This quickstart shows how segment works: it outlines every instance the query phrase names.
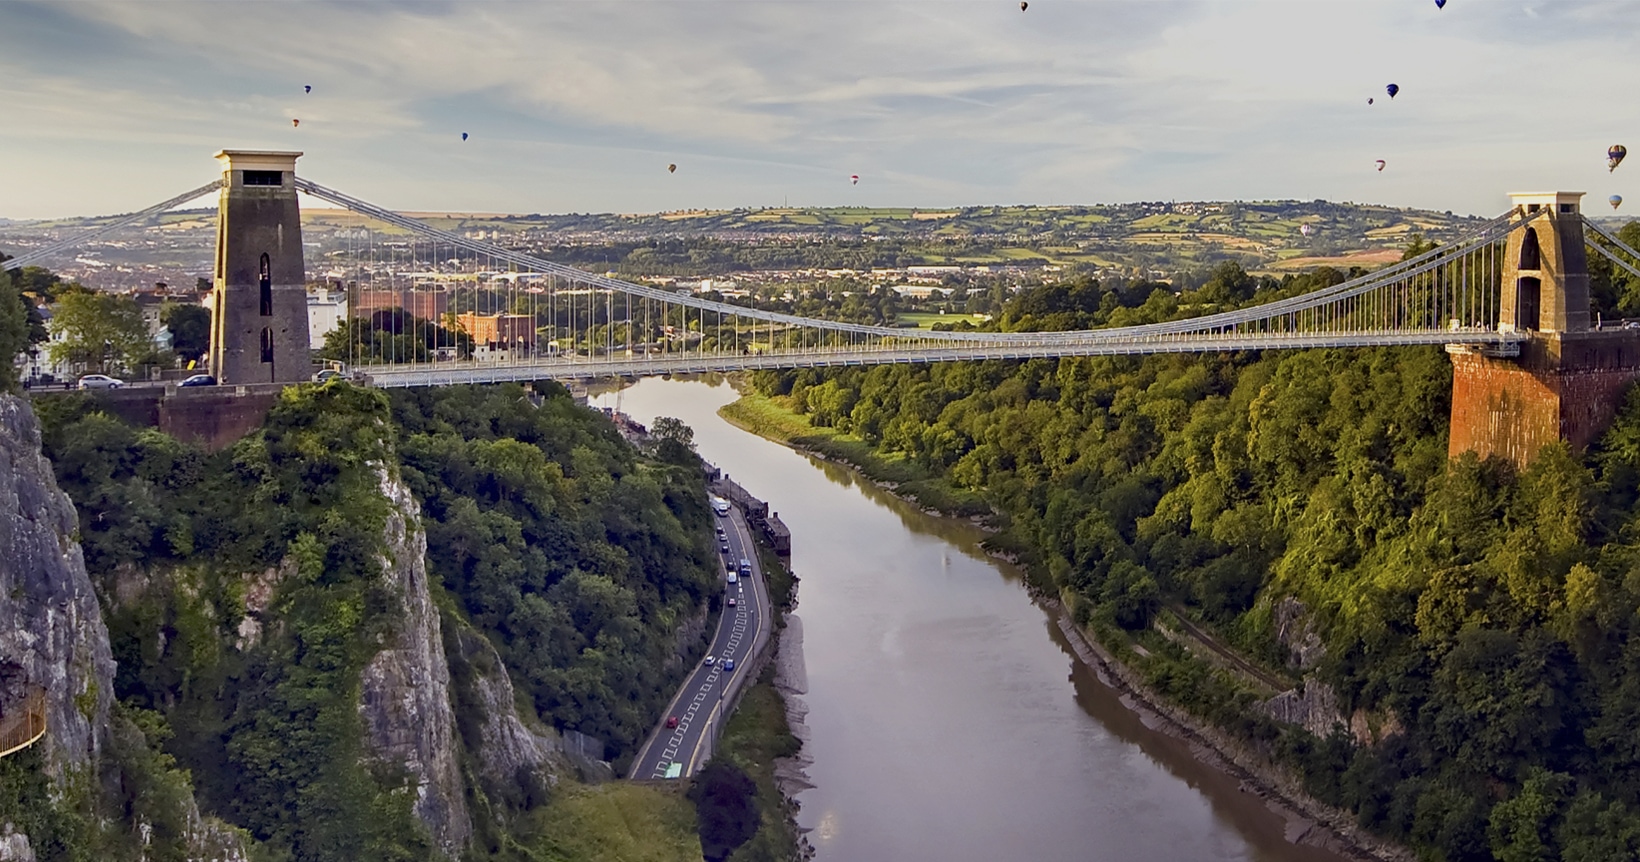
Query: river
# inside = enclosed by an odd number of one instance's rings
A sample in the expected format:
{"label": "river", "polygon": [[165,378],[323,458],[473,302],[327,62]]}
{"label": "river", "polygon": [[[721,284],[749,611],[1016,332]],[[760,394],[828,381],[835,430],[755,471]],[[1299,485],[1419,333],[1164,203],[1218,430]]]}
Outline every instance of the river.
{"label": "river", "polygon": [[1184,742],[1149,729],[1074,656],[1050,614],[1032,602],[1018,573],[977,549],[982,532],[963,522],[928,516],[841,468],[736,429],[715,413],[737,396],[727,384],[645,378],[622,393],[601,395],[594,404],[619,408],[646,425],[658,416],[677,416],[693,428],[699,453],[772,507],[791,530],[808,680],[809,776],[815,787],[800,794],[800,821],[822,862],[999,860],[1336,862],[1339,856],[1284,841],[1284,822],[1227,776],[1194,760]]}

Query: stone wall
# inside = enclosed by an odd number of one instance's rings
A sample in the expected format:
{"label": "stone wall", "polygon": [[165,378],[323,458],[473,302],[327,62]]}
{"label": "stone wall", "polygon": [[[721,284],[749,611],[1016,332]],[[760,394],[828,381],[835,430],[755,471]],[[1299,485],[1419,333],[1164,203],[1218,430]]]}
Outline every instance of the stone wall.
{"label": "stone wall", "polygon": [[1584,448],[1602,435],[1621,407],[1626,390],[1640,375],[1640,330],[1605,330],[1580,333],[1542,333],[1523,345],[1519,358],[1492,357],[1469,351],[1451,353],[1454,367],[1449,454],[1454,457],[1471,450],[1481,457],[1496,455],[1521,466],[1527,465],[1544,445],[1563,439],[1575,449]]}

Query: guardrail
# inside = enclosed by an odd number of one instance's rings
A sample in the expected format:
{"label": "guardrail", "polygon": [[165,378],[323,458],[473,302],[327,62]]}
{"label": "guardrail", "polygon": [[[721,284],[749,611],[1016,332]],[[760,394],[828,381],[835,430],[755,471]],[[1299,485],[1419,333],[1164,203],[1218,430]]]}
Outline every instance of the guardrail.
{"label": "guardrail", "polygon": [[0,758],[9,755],[28,747],[43,737],[46,731],[46,709],[44,688],[31,685],[21,702],[0,709]]}

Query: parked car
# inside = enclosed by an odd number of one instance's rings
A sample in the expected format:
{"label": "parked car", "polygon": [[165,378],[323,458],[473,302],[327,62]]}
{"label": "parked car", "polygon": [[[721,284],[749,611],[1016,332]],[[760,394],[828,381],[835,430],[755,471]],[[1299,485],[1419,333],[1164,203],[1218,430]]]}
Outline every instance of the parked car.
{"label": "parked car", "polygon": [[734,659],[725,659],[723,665],[724,672],[733,672],[735,665]]}
{"label": "parked car", "polygon": [[678,727],[679,723],[679,718],[676,716],[669,716],[664,724],[667,729],[674,729]]}
{"label": "parked car", "polygon": [[184,379],[179,385],[183,387],[213,386],[217,385],[217,380],[211,374],[197,374]]}
{"label": "parked car", "polygon": [[312,377],[312,382],[317,383],[324,383],[330,380],[344,377],[343,372],[333,369],[323,369],[316,373]]}
{"label": "parked car", "polygon": [[82,390],[101,389],[115,389],[122,388],[126,385],[125,381],[102,374],[90,374],[80,377],[78,383],[78,388]]}

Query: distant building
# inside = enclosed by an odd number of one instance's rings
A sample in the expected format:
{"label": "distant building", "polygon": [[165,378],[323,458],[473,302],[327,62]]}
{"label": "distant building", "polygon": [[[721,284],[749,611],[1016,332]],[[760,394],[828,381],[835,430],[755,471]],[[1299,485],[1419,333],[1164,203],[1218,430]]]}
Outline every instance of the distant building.
{"label": "distant building", "polygon": [[484,347],[490,350],[519,349],[528,351],[533,349],[537,338],[535,319],[529,315],[508,314],[482,315],[470,312],[457,315],[456,320],[459,329],[469,335],[473,340],[475,347]]}
{"label": "distant building", "polygon": [[341,328],[347,317],[348,307],[346,292],[321,286],[309,288],[307,300],[310,348],[315,350],[322,349],[327,335]]}

